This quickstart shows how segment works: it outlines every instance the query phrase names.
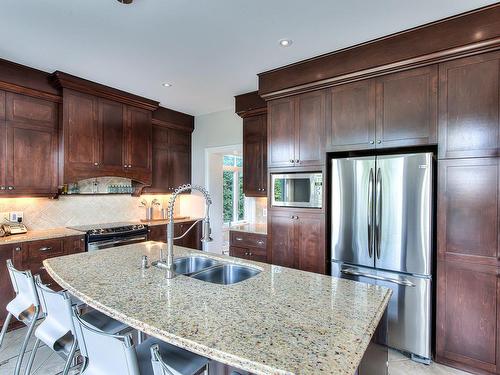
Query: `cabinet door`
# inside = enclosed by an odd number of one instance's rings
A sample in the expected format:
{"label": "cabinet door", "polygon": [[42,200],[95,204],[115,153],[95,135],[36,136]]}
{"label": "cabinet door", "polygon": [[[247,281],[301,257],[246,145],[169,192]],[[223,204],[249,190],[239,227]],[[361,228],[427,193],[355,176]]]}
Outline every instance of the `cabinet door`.
{"label": "cabinet door", "polygon": [[325,239],[325,216],[322,214],[317,214],[301,213],[296,215],[299,216],[296,235],[297,239],[298,269],[313,272],[325,274],[326,264]]}
{"label": "cabinet door", "polygon": [[151,112],[143,109],[132,107],[127,107],[127,133],[126,137],[127,141],[127,172],[130,178],[139,181],[149,184],[151,181],[151,176],[152,172],[151,168],[152,150],[151,139],[152,135]]}
{"label": "cabinet door", "polygon": [[479,158],[471,159],[438,160],[439,169],[438,184],[438,250],[440,256],[460,260],[484,264],[497,265],[497,260],[500,254],[498,234],[499,220],[499,165],[498,158]]}
{"label": "cabinet door", "polygon": [[189,184],[191,181],[191,133],[173,130],[169,130],[169,140],[168,144],[169,150],[169,184],[172,190],[184,184]]}
{"label": "cabinet door", "polygon": [[450,158],[499,156],[499,129],[500,125],[499,116],[499,90],[500,52],[487,54],[454,60],[439,65],[439,158]]}
{"label": "cabinet door", "polygon": [[166,225],[153,225],[155,226],[150,226],[149,229],[148,240],[151,241],[166,242],[166,234],[167,232]]}
{"label": "cabinet door", "polygon": [[63,97],[63,117],[65,161],[65,182],[72,182],[75,176],[92,177],[98,163],[99,145],[97,113],[97,99],[93,96],[69,90],[64,90]]}
{"label": "cabinet door", "polygon": [[295,234],[295,224],[296,220],[292,218],[292,213],[280,211],[278,212],[271,212],[268,219],[269,225],[269,231],[271,243],[270,249],[271,251],[271,263],[274,265],[278,265],[286,267],[297,267],[298,265],[296,261],[295,242],[296,237]]}
{"label": "cabinet door", "polygon": [[376,93],[374,80],[371,79],[358,82],[337,86],[329,90],[327,107],[328,150],[333,151],[339,151],[369,149],[374,148],[376,115],[375,111],[376,107]]}
{"label": "cabinet door", "polygon": [[295,154],[294,152],[295,144],[294,123],[295,119],[295,113],[294,98],[290,97],[269,102],[268,107],[268,168],[294,166]]}
{"label": "cabinet door", "polygon": [[168,143],[168,135],[169,131],[168,128],[160,126],[153,126],[152,131],[153,136],[152,139],[152,182],[151,187],[144,189],[144,192],[155,193],[167,193],[171,191],[171,187],[170,174],[171,174],[169,162],[170,155]]}
{"label": "cabinet door", "polygon": [[322,90],[300,95],[296,97],[296,118],[295,135],[296,139],[295,144],[295,161],[296,165],[304,166],[319,165],[324,164],[325,153],[324,149],[325,145],[325,103],[326,91]]}
{"label": "cabinet door", "polygon": [[0,91],[0,121],[5,120],[5,114],[6,116],[5,109],[6,104],[5,99],[5,93],[4,91]]}
{"label": "cabinet door", "polygon": [[6,260],[14,258],[14,245],[10,244],[0,246],[0,313],[0,326],[3,326],[4,321],[6,314],[6,307],[9,302],[14,298],[14,291],[12,285],[6,265]]}
{"label": "cabinet door", "polygon": [[6,191],[5,171],[6,165],[5,166],[6,156],[6,147],[7,143],[6,136],[5,110],[5,92],[0,91],[0,196]]}
{"label": "cabinet door", "polygon": [[243,119],[243,190],[246,196],[251,197],[259,197],[266,196],[267,169],[266,156],[267,152],[266,132],[266,114],[248,117]]}
{"label": "cabinet door", "polygon": [[[174,241],[175,245],[186,247],[188,248],[201,250],[202,248],[201,238],[202,234],[201,223],[200,221],[185,237],[179,240]],[[194,221],[184,222],[174,224],[174,236],[177,237],[183,234],[193,225]]]}
{"label": "cabinet door", "polygon": [[435,144],[437,140],[437,66],[435,65],[382,76],[376,80],[377,110],[376,143],[377,147],[396,147]]}
{"label": "cabinet door", "polygon": [[63,246],[64,248],[64,253],[68,255],[70,254],[74,254],[78,253],[85,252],[85,237],[83,236],[71,236],[73,237],[68,237],[64,238]]}
{"label": "cabinet door", "polygon": [[99,145],[99,168],[109,176],[124,176],[124,147],[125,143],[124,136],[124,106],[119,103],[99,98],[98,101],[98,123],[99,135],[98,139]]}
{"label": "cabinet door", "polygon": [[498,343],[499,296],[500,286],[496,267],[483,266],[479,267],[466,262],[443,261],[438,264],[437,309],[437,340],[436,344],[437,358],[438,362],[451,363],[455,367],[462,367],[467,370],[481,370],[490,373],[498,373],[499,350]]}

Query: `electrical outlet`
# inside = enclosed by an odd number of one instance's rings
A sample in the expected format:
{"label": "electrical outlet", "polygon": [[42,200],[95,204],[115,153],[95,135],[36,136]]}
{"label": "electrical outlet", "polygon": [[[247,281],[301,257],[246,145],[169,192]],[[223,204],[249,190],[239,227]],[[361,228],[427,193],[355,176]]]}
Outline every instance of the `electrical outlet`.
{"label": "electrical outlet", "polygon": [[12,222],[22,222],[23,220],[23,212],[21,211],[13,211],[9,213],[9,215],[8,220]]}
{"label": "electrical outlet", "polygon": [[263,217],[267,217],[267,208],[263,208],[263,212],[262,213]]}

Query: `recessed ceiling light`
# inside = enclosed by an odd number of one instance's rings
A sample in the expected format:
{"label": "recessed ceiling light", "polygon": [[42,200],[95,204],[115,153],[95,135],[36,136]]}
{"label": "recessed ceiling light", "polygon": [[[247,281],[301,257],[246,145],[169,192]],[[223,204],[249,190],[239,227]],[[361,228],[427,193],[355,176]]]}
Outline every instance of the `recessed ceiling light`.
{"label": "recessed ceiling light", "polygon": [[170,87],[173,85],[169,83],[163,83],[162,86],[166,87]]}
{"label": "recessed ceiling light", "polygon": [[288,47],[292,45],[293,43],[294,42],[290,39],[281,39],[279,42],[280,46],[284,47]]}

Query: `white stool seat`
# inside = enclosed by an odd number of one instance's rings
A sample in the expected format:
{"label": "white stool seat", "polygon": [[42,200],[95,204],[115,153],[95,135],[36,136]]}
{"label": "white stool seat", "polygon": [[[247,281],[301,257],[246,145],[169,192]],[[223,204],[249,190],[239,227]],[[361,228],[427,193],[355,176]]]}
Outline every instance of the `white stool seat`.
{"label": "white stool seat", "polygon": [[129,326],[106,315],[96,310],[92,310],[80,316],[82,320],[88,323],[92,326],[104,332],[111,334],[117,334],[131,329]]}
{"label": "white stool seat", "polygon": [[191,375],[196,374],[206,366],[208,362],[208,359],[183,349],[167,343],[155,338],[149,338],[136,347],[138,363],[141,375],[150,375],[154,374],[151,358],[151,346],[155,345],[159,345],[159,352],[165,365],[173,375]]}

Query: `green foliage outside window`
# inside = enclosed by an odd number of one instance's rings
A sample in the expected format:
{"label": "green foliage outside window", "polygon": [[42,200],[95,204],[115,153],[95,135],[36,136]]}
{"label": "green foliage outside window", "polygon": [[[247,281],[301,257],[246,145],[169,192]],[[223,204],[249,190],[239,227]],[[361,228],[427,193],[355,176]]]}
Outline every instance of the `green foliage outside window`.
{"label": "green foliage outside window", "polygon": [[223,174],[223,218],[224,222],[229,222],[233,221],[233,179],[234,173],[230,171],[224,171]]}
{"label": "green foliage outside window", "polygon": [[[223,163],[224,167],[233,167],[223,171],[223,219],[225,223],[236,221],[244,219],[244,198],[243,187],[242,160],[242,156],[232,155],[223,155]],[[235,217],[234,206],[234,194],[238,194],[237,201],[237,217]],[[238,191],[234,192],[234,179],[238,177]]]}

